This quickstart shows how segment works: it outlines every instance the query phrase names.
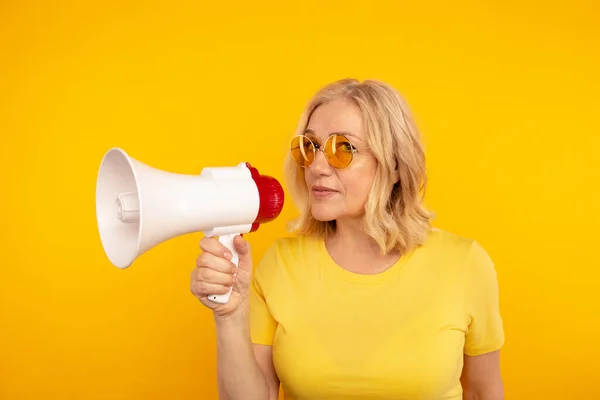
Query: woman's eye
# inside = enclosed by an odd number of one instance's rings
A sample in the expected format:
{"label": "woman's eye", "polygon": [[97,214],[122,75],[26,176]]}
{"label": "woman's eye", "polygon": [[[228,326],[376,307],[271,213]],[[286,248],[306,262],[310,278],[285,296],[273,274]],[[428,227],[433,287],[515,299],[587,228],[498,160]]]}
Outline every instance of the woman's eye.
{"label": "woman's eye", "polygon": [[316,139],[317,138],[308,137],[308,140],[305,141],[305,146],[310,147],[312,144],[317,150],[319,147],[319,145]]}
{"label": "woman's eye", "polygon": [[339,151],[340,150],[346,152],[352,152],[352,148],[353,149],[350,143],[346,142],[340,142],[342,143],[338,143],[337,147]]}
{"label": "woman's eye", "polygon": [[320,147],[319,144],[315,141],[314,140],[310,143],[308,143],[309,148],[312,144],[317,151]]}

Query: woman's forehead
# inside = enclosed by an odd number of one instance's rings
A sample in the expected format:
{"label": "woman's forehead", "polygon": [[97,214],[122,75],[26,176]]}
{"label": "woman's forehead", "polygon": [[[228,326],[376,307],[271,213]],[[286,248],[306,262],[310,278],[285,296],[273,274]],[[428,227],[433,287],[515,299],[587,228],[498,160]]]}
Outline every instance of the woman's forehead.
{"label": "woman's forehead", "polygon": [[348,137],[349,139],[353,139],[362,140],[362,137],[354,132],[338,130],[327,132],[322,133],[324,134],[317,134],[313,129],[308,128],[304,130],[304,134],[310,137],[318,139],[325,139],[333,135],[342,135]]}
{"label": "woman's forehead", "polygon": [[305,134],[309,134],[318,139],[325,139],[333,134],[340,134],[360,140],[365,136],[363,119],[360,111],[357,107],[346,101],[341,100],[337,100],[332,102],[321,105],[314,111],[305,130]]}

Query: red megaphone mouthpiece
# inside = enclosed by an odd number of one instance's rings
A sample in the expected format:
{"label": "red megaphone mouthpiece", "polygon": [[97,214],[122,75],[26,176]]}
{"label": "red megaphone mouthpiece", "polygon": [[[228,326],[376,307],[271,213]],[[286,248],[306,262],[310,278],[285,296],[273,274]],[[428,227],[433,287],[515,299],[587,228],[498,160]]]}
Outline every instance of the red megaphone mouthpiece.
{"label": "red megaphone mouthpiece", "polygon": [[282,187],[276,179],[270,176],[260,174],[258,170],[250,165],[250,163],[246,163],[246,165],[249,169],[252,177],[257,187],[259,194],[259,210],[256,218],[252,226],[251,232],[255,232],[259,227],[261,223],[265,223],[273,220],[281,213],[284,203],[284,192]]}

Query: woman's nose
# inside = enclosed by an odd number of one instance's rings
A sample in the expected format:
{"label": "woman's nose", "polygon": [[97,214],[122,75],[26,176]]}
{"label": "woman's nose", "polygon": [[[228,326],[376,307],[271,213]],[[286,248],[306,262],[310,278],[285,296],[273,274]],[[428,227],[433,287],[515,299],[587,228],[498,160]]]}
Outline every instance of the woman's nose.
{"label": "woman's nose", "polygon": [[327,175],[332,172],[332,168],[327,160],[324,151],[321,149],[317,149],[313,162],[310,167],[314,170],[314,172],[320,175]]}

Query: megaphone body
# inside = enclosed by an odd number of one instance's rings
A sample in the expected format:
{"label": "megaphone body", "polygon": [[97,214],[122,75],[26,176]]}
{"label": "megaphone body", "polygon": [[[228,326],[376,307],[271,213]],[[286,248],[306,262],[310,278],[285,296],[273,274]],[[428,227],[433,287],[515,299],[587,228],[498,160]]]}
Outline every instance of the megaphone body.
{"label": "megaphone body", "polygon": [[[107,257],[113,265],[119,268],[127,268],[141,255],[158,244],[175,237],[194,232],[202,232],[206,236],[216,236],[233,254],[232,262],[237,266],[239,259],[233,245],[233,239],[236,235],[256,231],[261,224],[275,219],[283,209],[284,193],[278,181],[271,177],[259,174],[257,169],[245,162],[234,166],[204,168],[199,175],[188,175],[159,170],[133,159],[123,149],[113,148],[105,154],[99,170],[96,193],[96,212],[100,238]],[[232,291],[224,295],[210,295],[209,300],[226,304]]]}

